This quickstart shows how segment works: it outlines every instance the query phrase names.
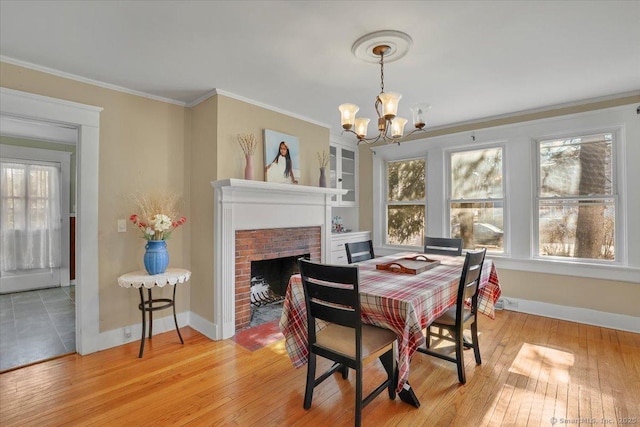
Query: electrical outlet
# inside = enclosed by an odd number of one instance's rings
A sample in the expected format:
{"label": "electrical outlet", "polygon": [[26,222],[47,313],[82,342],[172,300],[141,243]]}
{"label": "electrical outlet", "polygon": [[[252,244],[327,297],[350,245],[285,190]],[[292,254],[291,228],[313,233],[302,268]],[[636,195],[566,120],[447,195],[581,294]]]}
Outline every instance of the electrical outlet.
{"label": "electrical outlet", "polygon": [[125,232],[127,231],[126,220],[124,219],[119,219],[117,222],[117,231],[120,232]]}
{"label": "electrical outlet", "polygon": [[124,335],[125,339],[131,338],[131,328],[129,327],[124,327],[123,332],[124,330]]}
{"label": "electrical outlet", "polygon": [[518,306],[518,302],[513,300],[507,299],[505,297],[504,302],[504,308],[507,309],[511,308],[511,309],[519,307]]}

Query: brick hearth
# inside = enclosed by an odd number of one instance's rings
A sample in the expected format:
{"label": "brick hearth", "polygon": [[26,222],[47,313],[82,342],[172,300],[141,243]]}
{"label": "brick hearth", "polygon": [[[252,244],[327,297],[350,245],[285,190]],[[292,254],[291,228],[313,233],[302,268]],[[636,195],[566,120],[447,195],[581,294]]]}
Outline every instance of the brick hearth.
{"label": "brick hearth", "polygon": [[320,262],[321,258],[321,227],[280,228],[249,230],[237,230],[235,236],[235,330],[239,331],[249,326],[251,313],[250,298],[251,261],[272,259],[309,254],[311,260]]}

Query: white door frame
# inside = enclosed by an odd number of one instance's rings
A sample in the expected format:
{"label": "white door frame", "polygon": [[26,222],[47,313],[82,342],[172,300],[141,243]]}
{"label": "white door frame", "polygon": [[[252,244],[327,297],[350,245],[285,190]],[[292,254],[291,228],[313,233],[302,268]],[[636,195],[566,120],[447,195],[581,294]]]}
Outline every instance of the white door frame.
{"label": "white door frame", "polygon": [[99,298],[98,251],[98,183],[100,112],[102,108],[0,87],[0,115],[71,125],[78,128],[77,161],[77,227],[76,246],[77,250],[76,269],[76,351],[82,355],[98,351],[99,323]]}

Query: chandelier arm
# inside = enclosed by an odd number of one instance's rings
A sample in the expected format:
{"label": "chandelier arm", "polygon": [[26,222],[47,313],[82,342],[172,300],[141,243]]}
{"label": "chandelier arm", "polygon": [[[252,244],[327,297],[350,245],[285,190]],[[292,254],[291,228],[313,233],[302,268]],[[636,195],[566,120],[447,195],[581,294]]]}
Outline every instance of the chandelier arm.
{"label": "chandelier arm", "polygon": [[380,132],[377,136],[369,138],[362,137],[359,135],[354,131],[350,129],[344,129],[341,134],[345,134],[343,133],[346,132],[354,134],[358,139],[358,145],[362,142],[364,142],[368,144],[372,144],[376,142],[381,139],[382,134]]}

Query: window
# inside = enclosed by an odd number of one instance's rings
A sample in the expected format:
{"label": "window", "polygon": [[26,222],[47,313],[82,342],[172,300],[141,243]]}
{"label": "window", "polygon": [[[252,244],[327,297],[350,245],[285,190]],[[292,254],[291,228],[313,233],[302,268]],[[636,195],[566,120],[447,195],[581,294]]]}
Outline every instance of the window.
{"label": "window", "polygon": [[598,260],[615,260],[616,199],[615,195],[614,168],[612,147],[614,138],[612,132],[593,135],[541,141],[538,144],[538,175],[537,215],[538,225],[538,256]]}
{"label": "window", "polygon": [[504,252],[503,212],[504,204],[503,163],[503,147],[492,147],[476,150],[454,152],[450,153],[450,198],[449,196],[451,237],[462,237],[464,249],[473,249],[483,247],[495,252]]}
{"label": "window", "polygon": [[386,163],[387,167],[387,189],[386,210],[387,222],[386,243],[392,245],[399,245],[422,246],[424,242],[426,196],[426,164],[425,159],[412,159],[410,160],[390,161]]}
{"label": "window", "polygon": [[2,238],[0,242],[0,272],[59,267],[61,258],[60,250],[61,228],[59,167],[57,165],[32,162],[4,160],[0,163],[0,173],[2,185],[0,187],[0,210]]}

